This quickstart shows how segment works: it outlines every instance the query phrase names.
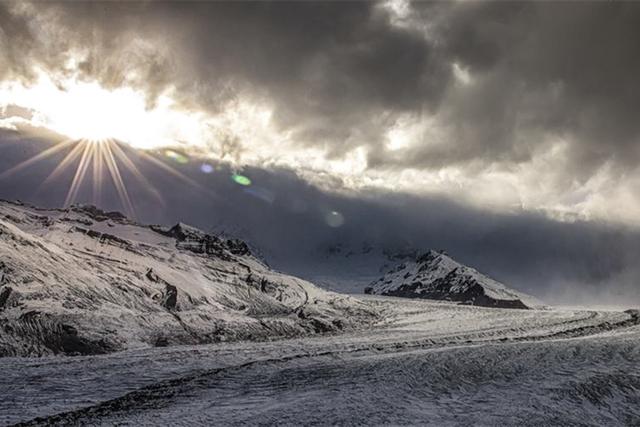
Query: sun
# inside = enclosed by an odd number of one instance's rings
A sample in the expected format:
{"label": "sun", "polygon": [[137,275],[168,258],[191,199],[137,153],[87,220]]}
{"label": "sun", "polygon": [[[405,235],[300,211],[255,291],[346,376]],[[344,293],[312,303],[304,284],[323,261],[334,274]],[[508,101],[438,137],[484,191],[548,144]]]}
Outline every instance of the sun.
{"label": "sun", "polygon": [[[219,198],[214,192],[179,171],[180,166],[189,162],[189,153],[212,153],[218,146],[224,158],[224,143],[227,133],[248,138],[256,135],[255,128],[270,134],[270,109],[245,101],[234,104],[222,115],[212,115],[204,110],[177,101],[176,88],[168,88],[150,100],[146,88],[123,85],[114,88],[81,76],[79,72],[51,74],[35,67],[33,79],[0,81],[0,127],[4,118],[10,118],[4,125],[21,132],[20,125],[29,130],[33,128],[52,131],[62,136],[54,145],[43,144],[42,151],[0,173],[0,180],[22,171],[27,171],[45,159],[62,155],[61,160],[43,181],[40,190],[55,181],[70,179],[64,206],[68,206],[91,194],[95,205],[101,205],[103,187],[111,185],[115,190],[127,215],[135,218],[135,200],[129,193],[126,180],[135,179],[164,205],[161,194],[141,172],[140,163],[153,165],[208,197]],[[234,175],[233,179],[237,184],[247,187],[252,183],[246,176]],[[201,171],[208,174],[213,172],[213,166],[203,164]],[[157,158],[159,154],[172,162],[167,162]]]}
{"label": "sun", "polygon": [[194,146],[204,146],[211,131],[203,113],[182,110],[175,102],[169,89],[150,101],[143,90],[127,86],[107,88],[96,81],[88,81],[75,77],[54,77],[36,68],[35,73],[37,78],[29,84],[15,81],[3,82],[0,86],[0,108],[12,105],[23,107],[34,112],[34,117],[30,120],[32,124],[51,130],[75,140],[103,141],[109,139],[114,139],[137,148],[150,149],[174,145],[181,141],[187,141]]}
{"label": "sun", "polygon": [[145,111],[144,102],[140,95],[130,88],[117,89],[112,91],[106,90],[96,83],[77,82],[66,87],[66,93],[62,96],[53,93],[49,100],[55,100],[57,106],[55,110],[44,106],[49,122],[49,127],[73,139],[81,139],[93,141],[103,141],[118,135],[127,138],[133,145],[138,142],[136,137],[142,133],[139,115],[141,111]]}
{"label": "sun", "polygon": [[[150,163],[206,195],[216,195],[147,151],[188,143],[190,147],[204,146],[211,131],[210,126],[204,113],[180,109],[171,96],[170,91],[166,91],[152,100],[148,99],[144,90],[126,86],[107,88],[98,82],[79,78],[77,74],[69,76],[51,75],[34,68],[35,79],[28,82],[18,81],[0,81],[0,119],[8,107],[19,107],[21,111],[31,112],[31,116],[22,120],[31,127],[48,129],[68,138],[47,148],[30,158],[0,173],[0,180],[34,166],[39,162],[59,153],[65,154],[41,185],[41,189],[54,181],[67,176],[63,171],[74,170],[64,203],[66,207],[76,202],[84,185],[91,185],[94,204],[99,205],[103,187],[110,182],[115,189],[123,207],[128,215],[135,218],[135,204],[130,195],[122,171],[126,170],[129,176],[136,180],[164,205],[161,194],[143,174],[136,163],[140,161]],[[175,153],[173,157],[165,155],[176,162],[185,163],[188,158],[165,148],[164,153]],[[130,156],[131,149],[135,150],[136,156]]]}

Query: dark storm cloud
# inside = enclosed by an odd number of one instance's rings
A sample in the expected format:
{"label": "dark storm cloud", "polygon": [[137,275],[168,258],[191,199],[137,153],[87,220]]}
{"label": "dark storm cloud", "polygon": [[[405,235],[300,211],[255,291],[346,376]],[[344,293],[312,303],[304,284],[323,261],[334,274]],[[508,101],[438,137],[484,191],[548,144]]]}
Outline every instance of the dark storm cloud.
{"label": "dark storm cloud", "polygon": [[22,17],[14,15],[10,10],[10,5],[6,3],[0,6],[0,57],[2,60],[0,63],[0,78],[22,77],[31,75],[30,62],[31,58],[24,52],[32,52],[35,42],[35,40],[28,26],[28,21]]}
{"label": "dark storm cloud", "polygon": [[[160,91],[174,85],[183,103],[217,112],[236,97],[247,95],[274,105],[274,121],[299,142],[329,149],[331,156],[339,156],[358,145],[368,145],[370,168],[434,168],[471,162],[477,165],[526,162],[536,155],[549,137],[563,138],[570,143],[571,160],[566,173],[580,180],[608,160],[624,167],[637,164],[640,128],[634,114],[640,107],[640,43],[640,6],[631,2],[518,3],[514,2],[491,2],[413,3],[399,26],[392,13],[374,2],[358,2],[112,3],[87,3],[37,4],[27,11],[8,13],[16,5],[2,4],[0,16],[4,45],[11,47],[7,59],[22,70],[28,61],[62,64],[65,52],[73,48],[88,48],[88,54],[80,69],[114,87],[129,81],[147,89],[150,103]],[[435,116],[444,136],[438,145],[427,139],[400,153],[389,153],[384,146],[385,131],[402,115]],[[473,83],[466,86],[454,83],[453,63],[469,71]],[[51,21],[44,31],[30,20]],[[44,55],[46,48],[55,55]]]}
{"label": "dark storm cloud", "polygon": [[[200,4],[188,9],[175,5],[158,19],[169,19],[180,28],[188,26],[194,29],[180,35],[177,48],[186,47],[186,60],[202,87],[215,84],[203,94],[217,102],[215,92],[241,91],[248,90],[255,96],[275,104],[275,119],[282,128],[293,130],[297,140],[328,146],[337,152],[347,151],[351,138],[372,142],[381,138],[381,124],[387,120],[388,111],[407,111],[424,105],[437,106],[450,74],[437,57],[437,52],[428,45],[420,34],[390,26],[386,15],[380,12],[373,3],[362,2],[352,3],[262,3]],[[199,96],[206,105],[212,101]]]}
{"label": "dark storm cloud", "polygon": [[[599,2],[459,2],[444,10],[440,7],[435,14],[431,4],[415,3],[414,24],[434,18],[432,33],[437,37],[444,57],[469,70],[473,84],[450,91],[439,112],[442,123],[450,129],[446,145],[435,148],[416,147],[412,155],[401,157],[398,162],[406,166],[435,166],[481,159],[486,162],[514,162],[527,161],[550,135],[570,140],[572,167],[568,176],[588,174],[608,160],[622,166],[634,166],[638,162],[640,129],[636,114],[640,106],[640,87],[636,76],[640,74],[640,26],[636,25],[640,17],[640,5],[630,2],[609,3]],[[379,161],[384,163],[384,153],[380,153]]]}
{"label": "dark storm cloud", "polygon": [[[418,33],[390,25],[388,16],[373,2],[329,2],[307,3],[282,2],[190,3],[105,3],[36,5],[36,10],[16,15],[14,21],[25,19],[24,15],[47,16],[52,20],[51,31],[61,52],[75,48],[89,48],[89,55],[79,68],[89,76],[98,78],[108,85],[117,85],[127,81],[130,69],[139,71],[137,82],[154,94],[171,85],[176,86],[182,101],[215,111],[242,92],[275,105],[275,118],[282,128],[293,130],[300,141],[323,144],[338,153],[347,150],[350,139],[372,143],[380,140],[383,123],[390,123],[397,112],[436,108],[451,76],[449,64],[439,58],[439,52]],[[21,53],[35,62],[41,61],[40,52],[28,46]]]}

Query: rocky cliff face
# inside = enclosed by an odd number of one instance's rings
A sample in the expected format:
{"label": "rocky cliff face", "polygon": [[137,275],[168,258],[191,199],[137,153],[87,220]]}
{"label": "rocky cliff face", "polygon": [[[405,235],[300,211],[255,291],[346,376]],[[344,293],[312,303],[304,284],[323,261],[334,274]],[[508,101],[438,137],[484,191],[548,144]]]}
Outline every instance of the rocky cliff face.
{"label": "rocky cliff face", "polygon": [[138,347],[206,343],[229,340],[264,339],[329,332],[365,326],[375,321],[377,315],[366,305],[347,297],[324,291],[301,279],[273,271],[252,255],[245,242],[219,238],[183,224],[171,228],[141,226],[118,213],[108,213],[93,207],[74,207],[67,210],[41,209],[9,202],[0,202],[0,356],[63,354],[93,354]]}
{"label": "rocky cliff face", "polygon": [[469,267],[462,265],[443,252],[429,251],[403,263],[371,284],[365,289],[365,293],[392,296],[453,301],[473,305],[490,307],[527,309],[541,306],[540,302],[528,295],[511,289]]}

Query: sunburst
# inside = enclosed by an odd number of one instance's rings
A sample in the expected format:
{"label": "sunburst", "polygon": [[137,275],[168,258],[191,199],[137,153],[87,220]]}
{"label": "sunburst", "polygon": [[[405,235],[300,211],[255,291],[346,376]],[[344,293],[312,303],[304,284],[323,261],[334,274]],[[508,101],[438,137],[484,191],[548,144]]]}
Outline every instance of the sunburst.
{"label": "sunburst", "polygon": [[[23,161],[0,174],[0,179],[4,179],[20,171],[30,167],[66,149],[68,150],[61,162],[54,168],[40,185],[39,190],[59,179],[63,172],[76,168],[64,201],[64,206],[68,207],[77,201],[79,192],[83,184],[91,179],[93,204],[100,205],[104,186],[109,178],[113,185],[123,208],[129,217],[136,218],[136,210],[121,171],[122,167],[127,170],[155,199],[161,206],[165,206],[165,201],[160,192],[149,179],[144,176],[140,169],[115,139],[81,139],[79,140],[67,140],[46,149],[32,157]],[[211,196],[213,193],[179,171],[143,150],[137,150],[139,157],[177,178],[190,186]]]}
{"label": "sunburst", "polygon": [[[122,172],[138,181],[161,205],[165,204],[160,191],[141,173],[139,161],[150,163],[184,183],[215,198],[213,193],[154,155],[152,151],[175,146],[181,141],[189,141],[189,147],[204,147],[211,136],[210,122],[211,118],[202,112],[183,109],[172,97],[172,89],[159,94],[152,106],[143,90],[127,86],[115,88],[106,88],[96,81],[86,81],[73,74],[68,76],[52,75],[34,67],[35,79],[27,85],[19,81],[0,81],[0,113],[10,106],[17,106],[31,114],[20,118],[26,129],[43,129],[71,139],[52,146],[1,173],[0,180],[67,150],[63,159],[49,174],[40,185],[40,190],[64,176],[63,172],[75,168],[64,202],[66,207],[76,201],[85,183],[91,182],[93,203],[99,206],[105,185],[111,181],[126,213],[135,217],[135,207]],[[189,161],[185,155],[177,158]]]}

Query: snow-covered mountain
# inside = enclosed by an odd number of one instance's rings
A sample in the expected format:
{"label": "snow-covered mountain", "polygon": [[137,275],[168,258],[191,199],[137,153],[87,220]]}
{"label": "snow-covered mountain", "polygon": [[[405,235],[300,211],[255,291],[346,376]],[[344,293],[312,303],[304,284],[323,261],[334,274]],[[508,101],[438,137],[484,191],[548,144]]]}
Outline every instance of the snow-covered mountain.
{"label": "snow-covered mountain", "polygon": [[271,270],[250,252],[249,247],[242,241],[213,236],[183,224],[168,228],[140,225],[115,212],[108,213],[91,206],[81,206],[68,209],[41,209],[21,204],[1,201],[0,206],[0,355],[93,354],[130,348],[305,335],[359,327],[375,321],[377,315],[367,304],[320,289],[306,281]]}
{"label": "snow-covered mountain", "polygon": [[539,307],[543,304],[533,297],[512,289],[454,260],[442,251],[438,252],[432,250],[416,257],[412,260],[401,264],[372,283],[365,289],[365,293],[381,295],[454,301],[467,304],[490,307],[513,308],[518,308],[522,309]]}

